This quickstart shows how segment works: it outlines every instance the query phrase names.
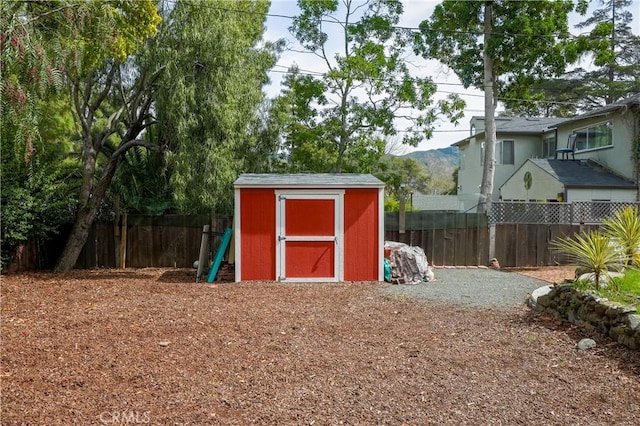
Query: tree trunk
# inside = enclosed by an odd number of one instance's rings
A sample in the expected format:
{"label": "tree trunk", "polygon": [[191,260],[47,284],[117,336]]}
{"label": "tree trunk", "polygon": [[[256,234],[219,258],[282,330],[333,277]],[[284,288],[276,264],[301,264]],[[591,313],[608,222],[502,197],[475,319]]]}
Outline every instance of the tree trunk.
{"label": "tree trunk", "polygon": [[88,237],[89,232],[96,214],[98,208],[81,208],[78,213],[73,227],[64,249],[55,266],[54,272],[66,272],[72,269],[75,265]]}
{"label": "tree trunk", "polygon": [[79,207],[73,228],[63,251],[54,268],[54,272],[66,272],[70,270],[74,267],[78,257],[88,237],[90,229],[107,190],[115,174],[120,157],[117,153],[109,162],[104,169],[103,174],[93,192],[88,204]]}
{"label": "tree trunk", "polygon": [[480,195],[478,210],[481,213],[489,214],[491,210],[495,164],[496,123],[495,120],[495,104],[496,98],[494,92],[494,63],[489,50],[489,38],[492,31],[492,1],[486,1],[485,6],[484,29],[484,48],[483,52],[484,70],[485,129],[485,146],[484,161]]}

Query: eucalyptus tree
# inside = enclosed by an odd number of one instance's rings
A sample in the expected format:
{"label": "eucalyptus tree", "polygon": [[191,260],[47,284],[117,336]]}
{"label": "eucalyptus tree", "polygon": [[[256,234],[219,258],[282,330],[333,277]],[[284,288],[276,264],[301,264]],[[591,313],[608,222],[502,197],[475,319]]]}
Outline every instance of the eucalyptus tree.
{"label": "eucalyptus tree", "polygon": [[[564,74],[567,64],[577,61],[579,49],[578,43],[569,37],[568,14],[575,8],[571,0],[553,1],[548,0],[532,1],[500,0],[472,1],[451,0],[437,5],[431,17],[420,24],[421,33],[416,37],[416,51],[427,57],[436,58],[453,70],[466,88],[472,86],[485,91],[485,157],[478,210],[486,212],[490,211],[495,167],[495,143],[496,139],[495,112],[498,101],[505,95],[522,99],[529,99],[532,84],[541,79]],[[579,11],[584,12],[587,3],[581,0]]]}
{"label": "eucalyptus tree", "polygon": [[[454,121],[461,116],[462,102],[456,96],[441,102],[436,106],[433,100],[436,86],[430,78],[412,76],[406,59],[409,55],[411,33],[406,29],[399,28],[398,23],[404,8],[400,0],[372,0],[364,1],[342,0],[297,0],[300,12],[288,29],[309,55],[318,59],[320,65],[310,72],[295,66],[290,69],[281,99],[276,101],[277,111],[283,118],[282,151],[289,159],[294,170],[325,172],[360,171],[367,170],[384,154],[384,138],[399,134],[397,118],[405,118],[407,129],[403,129],[403,142],[413,146],[432,135],[432,125],[442,110]],[[340,47],[335,52],[330,46],[335,39]]]}
{"label": "eucalyptus tree", "polygon": [[269,1],[198,0],[171,3],[157,38],[153,42],[146,61],[164,65],[154,105],[159,125],[153,133],[158,143],[166,149],[171,188],[178,208],[183,212],[220,211],[229,212],[232,208],[232,182],[246,165],[243,156],[253,151],[260,138],[250,131],[256,128],[260,115],[259,109],[264,99],[262,88],[268,81],[267,70],[275,64],[278,44],[263,42],[264,24],[269,7]]}

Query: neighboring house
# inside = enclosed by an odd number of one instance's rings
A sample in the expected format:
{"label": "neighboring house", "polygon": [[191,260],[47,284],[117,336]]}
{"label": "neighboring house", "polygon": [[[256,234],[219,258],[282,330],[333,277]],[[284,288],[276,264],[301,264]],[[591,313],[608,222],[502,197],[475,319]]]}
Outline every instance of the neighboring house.
{"label": "neighboring house", "polygon": [[[493,199],[497,201],[499,197],[498,188],[504,184],[527,159],[555,154],[556,140],[555,126],[565,119],[559,118],[496,117],[496,158]],[[484,163],[485,144],[484,117],[473,116],[471,120],[471,132],[470,136],[453,144],[459,148],[458,195],[464,205],[464,210],[474,211],[478,203]]]}
{"label": "neighboring house", "polygon": [[[505,199],[520,200],[586,200],[621,200],[638,199],[638,157],[633,153],[638,151],[640,126],[640,93],[594,111],[571,118],[540,118],[496,117],[496,166],[495,170],[493,200]],[[483,117],[473,117],[471,121],[471,136],[453,144],[459,148],[460,162],[458,193],[466,208],[471,208],[477,203],[482,175],[485,136]],[[573,172],[593,176],[578,189],[572,180],[565,178]],[[533,179],[532,184],[527,192],[524,182],[524,176],[528,171]],[[548,182],[546,187],[537,186],[536,192],[532,192],[533,184]],[[538,159],[551,161],[527,161]]]}
{"label": "neighboring house", "polygon": [[581,201],[636,201],[637,187],[632,181],[616,175],[603,168],[597,163],[591,160],[528,159],[500,189],[500,193],[503,201],[546,201],[551,202],[562,201],[566,202]]}
{"label": "neighboring house", "polygon": [[454,195],[428,195],[418,192],[414,192],[411,197],[411,207],[413,211],[447,211],[454,212],[463,211],[463,203]]}

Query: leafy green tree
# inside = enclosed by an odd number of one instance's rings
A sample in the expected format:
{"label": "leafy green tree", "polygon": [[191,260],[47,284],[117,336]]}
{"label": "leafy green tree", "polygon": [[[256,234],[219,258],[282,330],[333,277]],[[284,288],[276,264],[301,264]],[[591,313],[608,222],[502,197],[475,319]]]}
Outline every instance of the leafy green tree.
{"label": "leafy green tree", "polygon": [[[304,49],[319,58],[324,65],[325,71],[304,75],[294,66],[290,71],[281,100],[277,101],[278,114],[284,114],[283,151],[288,157],[293,169],[318,172],[367,171],[384,152],[384,139],[398,133],[395,120],[403,115],[412,125],[404,135],[404,142],[414,146],[420,141],[431,136],[432,126],[439,112],[443,111],[454,121],[461,116],[462,101],[454,97],[440,103],[439,110],[431,106],[436,87],[431,79],[412,76],[405,61],[411,33],[396,26],[404,9],[400,0],[371,0],[363,3],[350,0],[299,0],[300,15],[296,17],[289,29]],[[334,54],[327,49],[329,37],[340,40],[339,52]],[[411,117],[407,112],[411,108],[418,112]]]}
{"label": "leafy green tree", "polygon": [[20,131],[12,120],[3,115],[0,136],[2,151],[0,162],[2,181],[0,188],[0,209],[3,215],[0,221],[1,255],[0,268],[5,269],[12,261],[16,250],[24,241],[31,240],[42,241],[55,233],[59,225],[72,219],[70,208],[73,203],[75,190],[77,190],[75,183],[79,163],[69,150],[68,133],[74,129],[70,111],[64,107],[59,98],[52,95],[51,99],[38,100],[32,112],[44,118],[37,120],[38,126],[32,134],[37,136],[32,139],[28,151],[24,151],[24,141],[16,134]]}
{"label": "leafy green tree", "polygon": [[163,65],[162,76],[158,83],[155,105],[159,126],[154,135],[158,144],[166,147],[171,189],[178,208],[186,212],[212,211],[229,212],[232,208],[232,182],[245,167],[245,161],[256,167],[258,152],[262,152],[259,144],[268,142],[264,137],[269,131],[260,128],[260,110],[264,97],[262,86],[268,82],[267,70],[275,64],[279,44],[261,43],[269,1],[202,0],[197,2],[179,1],[170,9],[157,37],[152,44],[146,61]]}
{"label": "leafy green tree", "polygon": [[[154,35],[160,20],[156,7],[152,0],[127,1],[100,1],[88,2],[68,0],[61,9],[53,9],[48,16],[47,31],[63,40],[68,50],[64,60],[65,77],[68,85],[80,135],[79,149],[82,161],[81,182],[78,194],[74,224],[66,245],[55,267],[54,271],[67,271],[73,267],[86,240],[90,228],[118,167],[127,151],[135,147],[158,148],[140,137],[153,122],[150,118],[153,88],[157,73],[145,68],[139,72],[126,61],[147,38]],[[104,149],[109,142],[118,146],[106,157]]]}
{"label": "leafy green tree", "polygon": [[[452,0],[437,5],[431,17],[420,24],[421,31],[415,42],[415,50],[426,57],[438,59],[454,71],[465,87],[473,86],[485,92],[485,157],[480,196],[479,211],[490,212],[495,166],[495,111],[497,103],[503,97],[526,99],[531,98],[531,84],[541,79],[564,74],[567,64],[577,61],[579,50],[578,44],[569,38],[568,15],[574,8],[573,1],[525,1],[503,0],[470,1]],[[586,7],[586,2],[581,2],[581,11]]]}
{"label": "leafy green tree", "polygon": [[630,8],[636,4],[633,0],[599,0],[600,8],[594,10],[592,16],[576,25],[578,30],[590,29],[588,33],[577,36],[574,42],[581,47],[582,57],[594,65],[587,69],[579,67],[558,78],[537,80],[532,82],[530,95],[531,99],[524,100],[514,99],[505,99],[505,105],[511,113],[538,116],[552,116],[569,117],[579,112],[595,109],[640,92],[640,70],[637,65],[640,61],[640,36],[634,35],[629,25],[634,18]]}
{"label": "leafy green tree", "polygon": [[[430,179],[425,167],[416,160],[412,158],[404,158],[392,156],[385,156],[378,162],[374,175],[385,183],[385,191],[387,199],[396,200],[401,219],[403,218],[407,202],[411,194],[417,191],[422,192],[427,192]],[[390,205],[396,204],[392,202]]]}
{"label": "leafy green tree", "polygon": [[457,195],[458,191],[458,179],[459,171],[460,167],[456,167],[453,172],[452,178],[453,184],[450,188],[445,194],[446,195]]}
{"label": "leafy green tree", "polygon": [[594,10],[592,16],[576,25],[578,29],[592,28],[588,34],[578,37],[582,42],[589,47],[589,52],[593,57],[593,63],[597,68],[590,70],[580,68],[571,72],[568,76],[573,80],[579,82],[579,87],[581,108],[587,110],[598,108],[640,92],[640,70],[638,66],[640,62],[640,35],[633,34],[630,25],[633,20],[631,9],[638,11],[637,2],[630,0],[599,0],[600,8]]}
{"label": "leafy green tree", "polygon": [[[115,176],[106,195],[111,206],[117,205],[120,211],[148,214],[161,214],[175,210],[169,183],[169,175],[166,161],[162,153],[135,146],[124,154]],[[110,155],[117,147],[109,144],[102,149],[105,154]]]}
{"label": "leafy green tree", "polygon": [[2,64],[0,86],[0,163],[2,182],[0,186],[1,236],[2,255],[0,266],[4,269],[12,260],[16,250],[21,243],[29,239],[42,240],[53,234],[61,223],[70,219],[69,206],[72,202],[72,177],[79,164],[71,157],[72,151],[73,117],[63,90],[62,72],[57,68],[56,59],[61,57],[61,45],[54,40],[48,39],[47,32],[42,30],[41,25],[53,5],[33,2],[0,2],[0,56]]}

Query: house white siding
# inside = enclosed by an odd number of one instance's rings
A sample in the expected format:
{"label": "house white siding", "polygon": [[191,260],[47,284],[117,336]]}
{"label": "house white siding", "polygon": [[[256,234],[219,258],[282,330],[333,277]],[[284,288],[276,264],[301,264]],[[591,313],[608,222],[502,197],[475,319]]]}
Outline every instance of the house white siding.
{"label": "house white siding", "polygon": [[565,147],[569,135],[573,132],[579,129],[604,123],[611,122],[613,142],[611,146],[580,151],[575,151],[575,159],[591,159],[614,171],[619,175],[631,180],[635,180],[636,165],[631,153],[633,149],[633,141],[634,121],[639,119],[632,111],[627,111],[623,113],[615,113],[607,115],[578,120],[571,121],[558,127],[558,147]]}
{"label": "house white siding", "polygon": [[598,188],[594,189],[588,188],[569,188],[567,191],[567,195],[568,201],[619,201],[636,202],[636,190],[614,189],[604,189]]}
{"label": "house white siding", "polygon": [[[557,200],[557,195],[564,192],[564,185],[548,173],[536,166],[528,162],[517,171],[500,189],[500,195],[503,200],[514,201],[538,201]],[[531,173],[531,188],[527,191],[524,184],[524,176],[527,172]]]}
{"label": "house white siding", "polygon": [[[629,200],[637,197],[640,163],[634,155],[634,147],[640,131],[640,94],[570,119],[551,118],[496,117],[497,132],[496,161],[494,178],[493,199],[530,199],[543,200],[558,199],[558,193],[564,193],[566,201],[591,199]],[[460,148],[461,159],[458,184],[458,195],[467,209],[477,203],[483,172],[483,146],[485,139],[483,117],[472,117],[470,136],[454,144]],[[528,161],[560,161],[556,155],[555,149],[566,148],[569,136],[577,133],[575,152],[564,157],[566,164],[554,163],[549,170],[551,163],[539,163],[542,169],[535,171],[533,166],[526,170],[518,171]],[[588,175],[581,176],[584,170],[576,170],[577,174],[568,175],[554,171],[572,169],[577,164],[588,164],[608,173],[593,179]],[[514,140],[513,164],[502,164],[499,143],[505,140]],[[528,192],[524,188],[523,176],[526,171],[531,171],[534,183]],[[571,197],[568,189],[582,188]],[[592,190],[583,189],[587,181]],[[544,178],[545,169],[550,176]]]}
{"label": "house white siding", "polygon": [[[498,190],[515,172],[527,159],[539,157],[541,153],[541,140],[539,136],[527,135],[501,134],[497,141],[497,145],[506,140],[514,140],[514,164],[501,164],[499,156],[500,148],[496,145],[496,162],[494,176],[494,185],[493,200],[498,201],[500,195]],[[459,146],[461,159],[461,165],[458,176],[458,193],[467,198],[478,200],[483,170],[483,138],[470,138],[468,144]],[[466,201],[464,206],[468,208]]]}

